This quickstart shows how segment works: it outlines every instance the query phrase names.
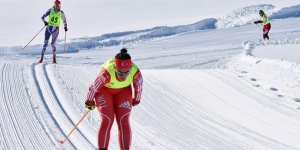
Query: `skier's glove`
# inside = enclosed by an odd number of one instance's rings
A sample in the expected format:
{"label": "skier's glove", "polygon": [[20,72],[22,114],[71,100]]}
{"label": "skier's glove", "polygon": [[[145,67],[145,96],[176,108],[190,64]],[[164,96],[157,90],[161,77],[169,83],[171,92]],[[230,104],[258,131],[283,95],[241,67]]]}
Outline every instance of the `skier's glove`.
{"label": "skier's glove", "polygon": [[135,102],[135,100],[133,100],[132,105],[133,106],[135,106],[139,104],[141,102]]}
{"label": "skier's glove", "polygon": [[264,23],[260,20],[256,21],[254,21],[255,24],[262,23]]}
{"label": "skier's glove", "polygon": [[93,110],[95,107],[95,102],[94,101],[86,100],[85,103],[85,107],[88,109]]}
{"label": "skier's glove", "polygon": [[45,26],[49,25],[48,24],[48,22],[46,21],[44,21]]}
{"label": "skier's glove", "polygon": [[66,25],[64,28],[65,31],[68,31],[68,29]]}

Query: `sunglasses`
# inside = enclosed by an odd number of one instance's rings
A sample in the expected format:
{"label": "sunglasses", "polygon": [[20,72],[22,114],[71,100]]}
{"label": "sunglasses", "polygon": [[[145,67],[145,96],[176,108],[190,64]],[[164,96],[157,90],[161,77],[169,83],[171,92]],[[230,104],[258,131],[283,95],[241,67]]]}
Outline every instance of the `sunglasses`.
{"label": "sunglasses", "polygon": [[116,74],[121,77],[125,77],[126,76],[130,73],[131,69],[130,69],[127,71],[120,71],[116,69],[115,70]]}

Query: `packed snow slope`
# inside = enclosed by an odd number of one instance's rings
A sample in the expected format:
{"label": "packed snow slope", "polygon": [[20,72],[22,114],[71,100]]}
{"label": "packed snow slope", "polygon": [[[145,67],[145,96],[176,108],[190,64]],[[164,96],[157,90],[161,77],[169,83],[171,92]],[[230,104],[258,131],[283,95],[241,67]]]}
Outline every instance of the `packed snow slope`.
{"label": "packed snow slope", "polygon": [[[300,58],[298,50],[300,33],[300,18],[288,18],[278,20],[272,20],[271,40],[267,42],[260,40],[262,36],[259,28],[253,24],[248,24],[236,27],[190,31],[166,37],[150,39],[109,46],[103,46],[88,50],[80,50],[75,53],[58,54],[58,64],[52,64],[52,55],[47,55],[43,64],[34,64],[40,58],[32,48],[19,53],[11,49],[2,49],[0,53],[0,89],[0,149],[79,149],[84,150],[97,148],[97,133],[100,121],[98,110],[93,110],[83,121],[63,146],[59,143],[70,131],[86,111],[84,103],[88,88],[96,77],[102,63],[108,59],[115,56],[123,46],[127,47],[134,61],[141,69],[144,79],[144,87],[141,104],[132,108],[131,120],[132,134],[132,149],[139,150],[159,149],[190,150],[200,149],[215,150],[300,150],[300,67],[299,62],[292,61]],[[115,123],[111,133],[110,149],[118,149],[117,128]],[[270,55],[287,46],[289,51],[293,51],[293,59],[288,55]],[[259,53],[260,49],[270,49],[274,52]]]}

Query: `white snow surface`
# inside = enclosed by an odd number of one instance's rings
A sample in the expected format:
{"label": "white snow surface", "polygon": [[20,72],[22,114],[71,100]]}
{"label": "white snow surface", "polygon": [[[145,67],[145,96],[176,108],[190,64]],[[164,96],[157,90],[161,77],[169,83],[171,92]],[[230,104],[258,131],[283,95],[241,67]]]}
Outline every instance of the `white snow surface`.
{"label": "white snow surface", "polygon": [[[261,58],[278,59],[294,62],[300,63],[300,44],[287,44],[285,45],[268,45],[261,47],[257,47],[254,52],[253,50],[253,55],[260,56]],[[275,49],[277,50],[274,50]]]}
{"label": "white snow surface", "polygon": [[[57,64],[52,64],[52,55],[46,55],[44,63],[36,65],[40,51],[37,46],[32,46],[24,51],[18,51],[17,47],[1,47],[0,52],[0,89],[0,149],[80,149],[84,150],[97,148],[97,134],[100,121],[99,113],[95,109],[88,115],[70,137],[65,144],[61,145],[59,141],[65,137],[86,111],[84,104],[89,85],[94,81],[101,65],[108,59],[114,57],[122,47],[127,47],[134,62],[139,66],[144,78],[144,87],[141,103],[133,108],[131,116],[132,138],[131,149],[136,150],[165,149],[180,150],[184,149],[193,150],[197,149],[212,150],[300,150],[300,57],[299,53],[300,33],[300,18],[290,18],[271,20],[270,41],[263,41],[261,30],[253,24],[246,23],[240,26],[215,29],[208,28],[204,23],[218,21],[213,18],[197,24],[185,25],[168,28],[164,27],[157,27],[147,30],[140,30],[107,34],[97,37],[74,39],[68,42],[68,53],[63,53],[63,46],[58,47]],[[117,127],[115,122],[111,134],[109,149],[118,149],[117,132]],[[238,10],[245,10],[244,8],[257,8],[263,5],[250,5]],[[175,33],[170,36],[162,36],[161,33]],[[109,41],[114,44],[105,45],[103,41]],[[95,46],[96,41],[103,44]],[[197,25],[204,27],[199,30]]]}

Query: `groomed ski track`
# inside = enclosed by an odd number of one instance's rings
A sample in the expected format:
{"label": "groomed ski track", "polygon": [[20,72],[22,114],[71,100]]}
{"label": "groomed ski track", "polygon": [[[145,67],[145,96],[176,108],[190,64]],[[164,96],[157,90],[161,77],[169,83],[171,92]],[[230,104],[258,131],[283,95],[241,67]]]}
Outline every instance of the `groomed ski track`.
{"label": "groomed ski track", "polygon": [[[1,102],[0,106],[1,114],[1,135],[4,137],[1,137],[1,148],[6,149],[47,149],[54,146],[49,129],[44,125],[45,121],[41,120],[43,114],[39,113],[39,107],[32,98],[25,83],[26,78],[24,72],[24,65],[18,65],[15,63],[1,63]],[[22,129],[26,129],[25,131]]]}
{"label": "groomed ski track", "polygon": [[[167,149],[176,147],[180,149],[281,149],[300,149],[298,138],[300,136],[300,119],[297,110],[281,103],[280,99],[268,92],[255,87],[251,82],[247,82],[234,72],[230,70],[213,69],[201,70],[183,70],[172,69],[168,70],[143,70],[144,80],[144,87],[143,100],[139,107],[134,107],[132,113],[133,138],[132,149]],[[72,66],[68,65],[42,64],[28,64],[32,67],[12,62],[1,63],[1,111],[0,115],[1,121],[0,131],[1,139],[1,149],[92,149],[96,148],[97,126],[97,114],[96,110],[87,117],[65,145],[61,146],[58,141],[64,138],[81,116],[76,114],[83,114],[85,110],[83,104],[87,88],[97,72],[83,65]],[[111,149],[118,148],[115,125],[111,137]],[[88,77],[92,79],[83,80]],[[225,90],[229,92],[221,92]]]}
{"label": "groomed ski track", "polygon": [[[50,76],[47,71],[48,65],[46,64],[39,64],[34,67],[35,79],[37,81],[38,85],[37,85],[40,89],[42,97],[55,122],[60,129],[61,130],[63,130],[65,136],[69,133],[76,123],[76,121],[72,121],[72,119],[66,114],[70,113],[65,111],[63,105],[65,101],[65,99],[61,97],[59,99],[59,92],[56,92],[60,90],[58,87],[53,87],[56,85],[54,80],[51,82]],[[85,148],[89,148],[92,144],[83,136],[80,130],[78,130],[79,131],[78,133],[73,135],[74,136],[73,138],[79,140],[75,140],[77,146],[76,147],[81,149]],[[60,139],[61,140],[65,138],[63,135]],[[71,140],[70,143],[74,146],[75,146]],[[69,104],[64,104],[67,105]]]}

